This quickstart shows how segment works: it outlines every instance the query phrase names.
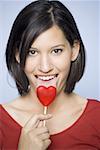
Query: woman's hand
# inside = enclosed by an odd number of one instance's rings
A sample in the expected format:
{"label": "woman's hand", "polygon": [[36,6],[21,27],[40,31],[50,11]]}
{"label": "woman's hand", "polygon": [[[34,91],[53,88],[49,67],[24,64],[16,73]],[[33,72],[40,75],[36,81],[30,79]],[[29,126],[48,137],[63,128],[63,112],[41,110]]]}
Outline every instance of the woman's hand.
{"label": "woman's hand", "polygon": [[50,138],[49,129],[48,131],[47,127],[43,127],[43,120],[47,120],[51,118],[52,116],[48,114],[49,115],[45,115],[39,114],[41,115],[35,115],[31,117],[22,129],[22,130],[19,142],[18,150],[46,150],[50,144],[51,142],[49,138]]}

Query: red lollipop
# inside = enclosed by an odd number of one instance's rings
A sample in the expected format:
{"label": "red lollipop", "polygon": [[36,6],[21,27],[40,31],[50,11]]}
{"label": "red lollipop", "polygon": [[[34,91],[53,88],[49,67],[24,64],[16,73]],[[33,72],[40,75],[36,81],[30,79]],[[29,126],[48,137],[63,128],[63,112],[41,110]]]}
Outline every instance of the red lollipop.
{"label": "red lollipop", "polygon": [[56,95],[56,88],[52,86],[47,87],[43,86],[39,86],[37,89],[37,96],[42,104],[43,106],[47,106],[51,104],[54,100]]}
{"label": "red lollipop", "polygon": [[[56,88],[53,86],[46,87],[44,86],[39,86],[38,88],[37,86],[37,90],[36,93],[37,91],[37,96],[39,100],[42,104],[44,107],[44,114],[47,114],[47,106],[49,106],[54,100],[56,96]],[[44,122],[44,127],[45,125],[45,120]]]}

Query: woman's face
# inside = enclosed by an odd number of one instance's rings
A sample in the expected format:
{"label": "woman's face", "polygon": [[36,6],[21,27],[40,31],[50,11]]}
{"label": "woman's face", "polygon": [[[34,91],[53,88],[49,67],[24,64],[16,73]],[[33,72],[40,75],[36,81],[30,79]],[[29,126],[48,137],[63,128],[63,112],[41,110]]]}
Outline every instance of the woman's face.
{"label": "woman's face", "polygon": [[71,61],[75,60],[78,54],[79,49],[79,45],[78,44],[74,44],[72,48],[69,43],[66,39],[62,31],[59,27],[55,25],[55,26],[52,27],[38,36],[38,37],[34,42],[29,50],[29,52],[26,61],[25,68],[25,72],[29,80],[30,84],[33,89],[36,89],[37,85],[42,84],[50,86],[50,84],[54,83],[57,89],[58,94],[61,90],[62,92],[65,87],[65,83],[69,73]]}

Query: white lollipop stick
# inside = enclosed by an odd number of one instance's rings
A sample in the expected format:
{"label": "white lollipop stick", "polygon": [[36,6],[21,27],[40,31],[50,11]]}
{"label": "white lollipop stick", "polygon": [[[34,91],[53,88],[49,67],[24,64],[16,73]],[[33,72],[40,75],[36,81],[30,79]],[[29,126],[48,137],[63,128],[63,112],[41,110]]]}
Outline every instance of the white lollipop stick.
{"label": "white lollipop stick", "polygon": [[[44,109],[43,114],[46,115],[47,113],[47,106],[44,106]],[[43,121],[43,125],[45,128],[46,122],[46,120]]]}

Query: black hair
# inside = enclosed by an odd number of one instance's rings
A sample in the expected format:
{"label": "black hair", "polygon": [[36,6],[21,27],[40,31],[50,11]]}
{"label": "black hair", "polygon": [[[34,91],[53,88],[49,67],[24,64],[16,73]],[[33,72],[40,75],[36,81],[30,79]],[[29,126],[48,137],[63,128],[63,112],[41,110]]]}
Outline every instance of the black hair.
{"label": "black hair", "polygon": [[[83,75],[85,66],[85,49],[79,32],[75,21],[71,13],[70,12],[61,2],[57,1],[48,1],[45,0],[41,1],[37,1],[33,2],[28,5],[19,13],[14,22],[11,30],[7,45],[6,52],[6,59],[7,67],[10,73],[13,77],[15,79],[16,85],[20,94],[20,95],[24,95],[28,93],[28,89],[29,83],[28,79],[24,71],[25,63],[28,51],[32,44],[41,33],[42,33],[53,26],[53,25],[57,25],[63,32],[66,38],[69,42],[72,47],[73,45],[75,40],[79,42],[80,43],[80,47],[79,54],[76,60],[72,62],[71,63],[70,71],[67,80],[66,78],[66,83],[65,92],[70,93],[72,92],[74,88],[76,83],[80,80]],[[16,55],[17,51],[19,54],[20,60],[20,64],[16,59]]]}

